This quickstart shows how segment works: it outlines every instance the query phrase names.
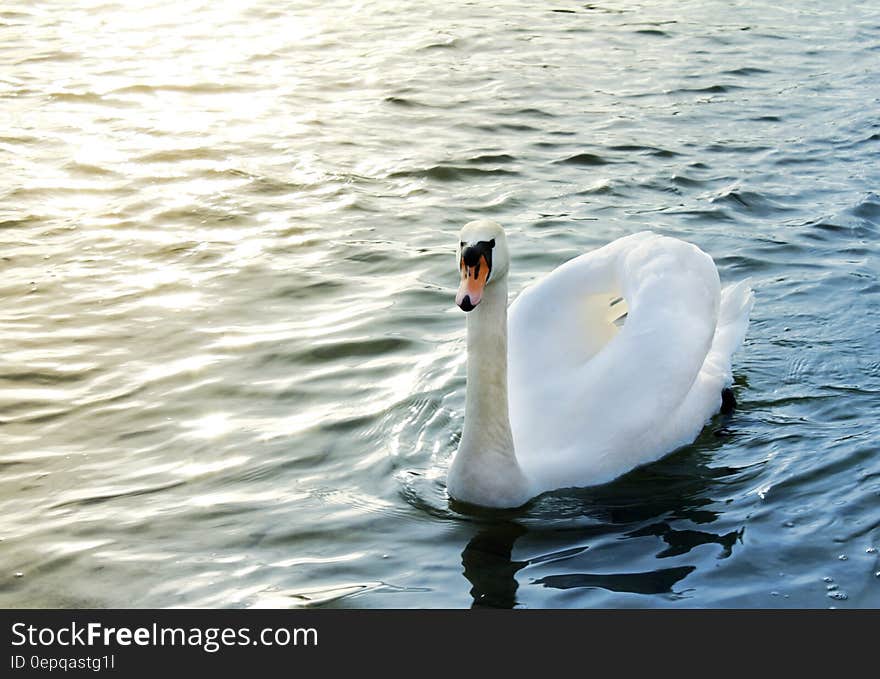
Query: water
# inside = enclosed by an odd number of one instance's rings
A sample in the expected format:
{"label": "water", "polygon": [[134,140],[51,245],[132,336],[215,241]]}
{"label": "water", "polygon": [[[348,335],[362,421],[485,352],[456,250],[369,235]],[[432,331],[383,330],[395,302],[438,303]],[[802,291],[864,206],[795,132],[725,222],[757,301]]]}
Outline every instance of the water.
{"label": "water", "polygon": [[[270,2],[91,3],[5,4],[0,24],[0,606],[665,607],[880,607],[880,498],[878,310],[880,244],[880,11],[871,3],[651,2],[531,3],[299,3],[295,10]],[[464,222],[491,216],[507,226],[513,255],[512,292],[582,251],[645,228],[690,240],[714,256],[725,282],[750,276],[758,297],[748,337],[734,364],[739,410],[710,424],[694,445],[605,487],[550,493],[515,513],[468,513],[448,503],[443,480],[464,420],[464,315],[454,307],[456,233]]]}

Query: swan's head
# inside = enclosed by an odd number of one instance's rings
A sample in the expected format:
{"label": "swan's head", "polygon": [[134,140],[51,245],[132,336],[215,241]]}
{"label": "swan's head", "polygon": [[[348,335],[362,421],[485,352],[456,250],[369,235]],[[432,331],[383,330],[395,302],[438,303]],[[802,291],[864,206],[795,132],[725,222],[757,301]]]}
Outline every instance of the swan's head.
{"label": "swan's head", "polygon": [[509,260],[505,232],[499,224],[491,220],[477,220],[464,225],[459,235],[459,245],[457,251],[457,257],[461,278],[461,282],[456,297],[456,304],[466,312],[473,310],[481,301],[486,287],[506,277],[509,267]]}

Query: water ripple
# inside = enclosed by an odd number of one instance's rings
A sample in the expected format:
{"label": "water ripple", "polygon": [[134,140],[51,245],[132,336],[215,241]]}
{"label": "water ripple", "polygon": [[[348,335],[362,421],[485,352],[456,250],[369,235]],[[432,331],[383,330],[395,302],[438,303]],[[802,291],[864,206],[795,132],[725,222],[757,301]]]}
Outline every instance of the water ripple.
{"label": "water ripple", "polygon": [[[268,2],[88,6],[75,2],[38,9],[15,1],[0,12],[9,40],[0,47],[5,125],[0,138],[0,351],[0,605],[17,606],[319,606],[826,607],[831,591],[838,606],[880,606],[876,557],[864,549],[880,543],[880,470],[873,446],[880,370],[876,357],[879,185],[872,63],[876,22],[865,5],[811,5],[803,16],[781,7],[728,7],[714,0],[681,12],[667,5],[532,7],[522,3],[442,9],[419,18],[397,0],[336,6],[306,1],[293,12]],[[510,230],[512,294],[572,256],[645,228],[693,241],[713,256],[726,283],[750,275],[758,300],[745,346],[733,363],[738,410],[710,422],[695,444],[607,486],[545,494],[516,512],[491,512],[449,502],[444,480],[464,419],[465,320],[455,307],[455,233],[466,220],[492,215]]]}

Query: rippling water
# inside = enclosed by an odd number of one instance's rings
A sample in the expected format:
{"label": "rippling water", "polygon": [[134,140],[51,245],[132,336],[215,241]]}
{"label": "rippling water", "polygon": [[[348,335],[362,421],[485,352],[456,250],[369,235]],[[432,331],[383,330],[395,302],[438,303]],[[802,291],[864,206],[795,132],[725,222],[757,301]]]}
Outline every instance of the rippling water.
{"label": "rippling water", "polygon": [[[0,606],[143,606],[529,607],[880,606],[880,497],[878,309],[880,244],[880,12],[873,3],[653,2],[548,3],[353,3],[122,2],[5,3],[0,21]],[[749,334],[734,364],[739,410],[710,424],[694,445],[605,487],[546,494],[518,513],[465,514],[448,504],[443,479],[464,420],[464,315],[453,306],[456,234],[462,223],[486,215],[506,225],[513,254],[512,292],[571,257],[644,227],[690,240],[714,256],[725,282],[751,277],[758,297]]]}

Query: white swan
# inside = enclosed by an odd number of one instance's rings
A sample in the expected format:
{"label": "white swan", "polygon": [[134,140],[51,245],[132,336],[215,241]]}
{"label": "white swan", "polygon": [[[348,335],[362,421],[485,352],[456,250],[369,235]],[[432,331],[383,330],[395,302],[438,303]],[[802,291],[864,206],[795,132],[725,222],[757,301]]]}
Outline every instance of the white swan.
{"label": "white swan", "polygon": [[456,500],[491,507],[517,507],[541,493],[555,488],[600,485],[693,441],[722,403],[722,390],[732,382],[730,359],[745,333],[754,296],[746,280],[722,290],[713,259],[694,245],[646,231],[625,237],[565,263],[520,294],[508,311],[508,249],[503,228],[490,219],[467,223],[461,232],[457,257],[462,279],[455,302],[466,312],[468,361],[465,422],[459,447],[448,471],[447,491]]}

